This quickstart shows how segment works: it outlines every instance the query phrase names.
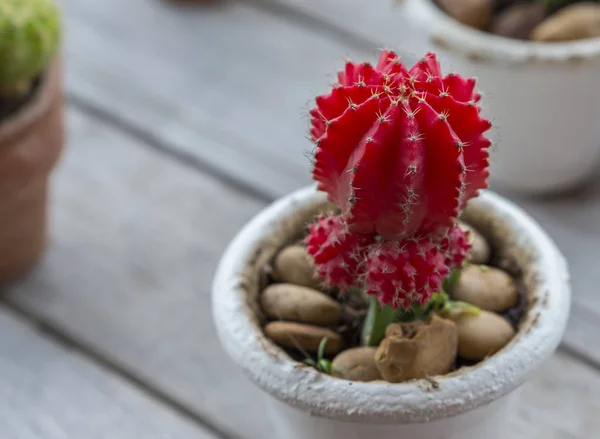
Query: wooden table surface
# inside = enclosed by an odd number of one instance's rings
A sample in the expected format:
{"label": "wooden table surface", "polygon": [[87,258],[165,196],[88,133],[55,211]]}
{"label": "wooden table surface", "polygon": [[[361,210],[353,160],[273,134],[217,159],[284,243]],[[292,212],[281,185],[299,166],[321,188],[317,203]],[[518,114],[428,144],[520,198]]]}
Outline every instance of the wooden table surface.
{"label": "wooden table surface", "polygon": [[[157,439],[274,438],[257,391],[220,350],[211,319],[210,281],[219,256],[238,228],[273,199],[309,182],[305,115],[310,97],[327,89],[328,77],[342,65],[341,57],[374,58],[377,48],[396,41],[397,31],[391,0],[234,0],[200,7],[178,6],[159,0],[63,0],[66,17],[65,71],[69,141],[68,150],[55,176],[51,215],[52,243],[44,260],[27,278],[5,291],[0,302],[0,438],[5,439]],[[573,276],[574,300],[568,332],[557,354],[527,383],[515,428],[515,439],[592,439],[600,437],[600,306],[598,256],[600,229],[600,187],[598,183],[561,198],[531,199],[505,194],[528,210],[551,233],[569,260]]]}

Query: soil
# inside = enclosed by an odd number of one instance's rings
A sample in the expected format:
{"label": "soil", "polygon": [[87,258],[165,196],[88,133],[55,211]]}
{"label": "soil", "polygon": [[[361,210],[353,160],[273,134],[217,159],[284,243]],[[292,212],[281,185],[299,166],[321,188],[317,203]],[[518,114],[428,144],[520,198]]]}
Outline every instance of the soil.
{"label": "soil", "polygon": [[20,96],[17,98],[6,98],[0,95],[0,123],[1,123],[8,119],[27,105],[27,103],[31,100],[38,90],[42,82],[42,77],[40,76],[33,81],[32,85],[27,94]]}
{"label": "soil", "polygon": [[519,325],[525,314],[527,310],[528,303],[524,285],[521,283],[517,283],[519,298],[517,304],[500,315],[510,322],[514,329],[518,330]]}
{"label": "soil", "polygon": [[[487,32],[510,38],[522,40],[535,40],[545,42],[575,40],[600,36],[600,0],[473,0],[469,1],[459,0],[433,0],[438,7],[450,16],[466,25]],[[585,3],[593,9],[575,11],[568,17],[561,16],[565,9],[569,9],[572,5]],[[485,20],[475,20],[471,17],[483,17],[492,17]]]}
{"label": "soil", "polygon": [[[361,333],[367,313],[368,304],[360,293],[351,291],[346,294],[339,294],[336,288],[322,291],[335,299],[342,305],[342,319],[338,325],[326,327],[341,335],[344,342],[343,350],[361,346]],[[519,270],[513,267],[508,267],[500,261],[492,248],[490,260],[487,265],[503,269],[517,281],[519,297],[517,304],[500,315],[504,318],[517,330],[526,313],[528,305],[525,286],[520,280],[522,276]],[[316,355],[294,349],[281,348],[293,359],[301,363],[310,358],[316,361]],[[453,368],[449,373],[453,372],[463,367],[474,366],[477,362],[458,357]],[[264,276],[263,283],[265,287],[275,282],[269,275],[272,271],[272,263],[276,256],[263,270]],[[325,359],[332,360],[336,355],[323,355]],[[284,244],[281,248],[293,244],[297,244],[298,240]],[[271,321],[266,319],[265,324]],[[308,229],[303,232],[308,234]]]}

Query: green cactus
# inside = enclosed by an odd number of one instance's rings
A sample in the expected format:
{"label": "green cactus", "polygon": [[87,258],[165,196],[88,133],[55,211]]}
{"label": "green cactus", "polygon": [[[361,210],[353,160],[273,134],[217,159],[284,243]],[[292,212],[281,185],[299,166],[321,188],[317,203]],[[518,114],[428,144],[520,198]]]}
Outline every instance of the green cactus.
{"label": "green cactus", "polygon": [[14,97],[26,94],[30,89],[32,81],[48,66],[58,49],[61,33],[61,18],[59,10],[52,0],[0,0],[0,95]]}

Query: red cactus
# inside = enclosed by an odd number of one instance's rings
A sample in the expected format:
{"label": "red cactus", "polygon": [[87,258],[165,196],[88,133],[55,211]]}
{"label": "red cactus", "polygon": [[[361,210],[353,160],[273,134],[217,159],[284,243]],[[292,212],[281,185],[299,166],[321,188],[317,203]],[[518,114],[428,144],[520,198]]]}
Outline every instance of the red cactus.
{"label": "red cactus", "polygon": [[382,303],[408,308],[415,302],[423,304],[429,300],[434,292],[440,289],[444,278],[451,269],[460,267],[469,249],[467,234],[457,226],[453,227],[448,235],[439,241],[428,238],[410,238],[400,241],[381,240],[374,235],[354,233],[348,231],[341,217],[337,215],[321,216],[315,223],[310,225],[310,232],[305,241],[308,251],[313,257],[320,275],[328,285],[336,285],[342,292],[351,286],[364,285],[367,292],[376,295]]}
{"label": "red cactus", "polygon": [[359,284],[360,271],[358,266],[360,262],[364,261],[366,248],[369,243],[369,237],[365,235],[351,234],[347,231],[345,223],[335,214],[330,216],[321,216],[316,223],[310,225],[310,232],[305,241],[308,252],[312,255],[317,267],[319,275],[324,279],[327,284],[337,286],[343,291],[349,287]]}
{"label": "red cactus", "polygon": [[452,74],[442,78],[440,66],[434,54],[429,53],[408,71],[394,52],[383,51],[377,65],[347,63],[345,70],[338,75],[339,82],[330,93],[316,98],[316,107],[310,112],[312,125],[311,134],[316,146],[313,176],[320,190],[327,192],[330,200],[341,207],[350,232],[376,233],[387,239],[400,239],[407,236],[432,234],[451,227],[461,207],[481,189],[487,187],[489,141],[483,134],[491,124],[480,116],[477,104],[481,96],[474,92],[475,81]]}
{"label": "red cactus", "polygon": [[481,96],[474,92],[475,81],[452,74],[443,77],[436,56],[430,52],[408,71],[394,52],[383,51],[377,65],[347,63],[344,71],[338,74],[338,83],[330,93],[316,98],[316,106],[311,112],[311,134],[316,147],[313,177],[318,183],[318,189],[327,192],[329,200],[341,207],[341,215],[319,219],[312,227],[306,242],[320,273],[327,282],[343,287],[363,283],[367,293],[376,295],[382,303],[408,308],[415,302],[423,304],[441,287],[443,279],[451,269],[460,267],[469,248],[467,237],[456,225],[456,218],[470,198],[477,196],[479,190],[487,187],[489,140],[483,135],[491,124],[481,117],[478,105]]}
{"label": "red cactus", "polygon": [[408,239],[401,242],[395,241],[388,241],[372,245],[368,254],[365,284],[365,289],[371,294],[376,294],[380,302],[389,304],[395,307],[401,306],[407,310],[415,302],[425,304],[431,297],[433,293],[441,289],[443,279],[449,273],[449,269],[445,262],[445,254],[439,250],[439,244],[426,238],[419,239]]}
{"label": "red cactus", "polygon": [[441,240],[440,247],[445,256],[445,264],[451,269],[461,268],[462,264],[466,257],[470,248],[468,233],[456,225],[450,231],[446,237]]}

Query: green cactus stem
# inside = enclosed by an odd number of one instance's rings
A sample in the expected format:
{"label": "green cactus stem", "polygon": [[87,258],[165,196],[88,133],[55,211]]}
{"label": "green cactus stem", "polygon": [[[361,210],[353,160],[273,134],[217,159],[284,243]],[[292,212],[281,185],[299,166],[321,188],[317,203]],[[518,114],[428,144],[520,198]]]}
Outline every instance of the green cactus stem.
{"label": "green cactus stem", "polygon": [[61,35],[61,17],[57,6],[50,0],[0,0],[0,65],[0,98],[11,99],[16,99],[25,95],[30,91],[32,82],[48,67],[57,52]]}
{"label": "green cactus stem", "polygon": [[378,346],[381,341],[385,336],[385,332],[388,325],[396,321],[395,310],[391,307],[384,304],[380,304],[375,296],[369,296],[369,308],[362,332],[362,344],[366,346]]}

